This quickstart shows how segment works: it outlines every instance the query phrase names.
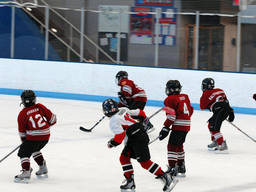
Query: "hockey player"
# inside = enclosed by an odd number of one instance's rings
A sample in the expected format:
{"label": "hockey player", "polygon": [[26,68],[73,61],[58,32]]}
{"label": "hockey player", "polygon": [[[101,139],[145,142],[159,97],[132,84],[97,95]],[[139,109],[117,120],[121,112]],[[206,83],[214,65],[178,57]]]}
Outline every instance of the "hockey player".
{"label": "hockey player", "polygon": [[256,100],[256,94],[254,94],[253,97],[254,100]]}
{"label": "hockey player", "polygon": [[56,116],[47,108],[43,105],[39,103],[36,104],[36,97],[35,93],[31,90],[24,90],[21,95],[21,104],[25,105],[21,111],[18,116],[18,127],[19,133],[22,143],[18,152],[18,156],[20,157],[22,170],[21,174],[15,176],[14,182],[28,182],[31,176],[32,169],[30,166],[30,157],[32,156],[39,167],[39,170],[35,173],[38,177],[43,176],[47,177],[48,172],[45,159],[40,151],[48,142],[50,135],[50,127],[56,123]]}
{"label": "hockey player", "polygon": [[[169,169],[167,172],[163,172],[160,166],[150,160],[150,152],[148,146],[149,139],[148,136],[144,130],[141,121],[146,118],[144,111],[139,109],[134,110],[130,110],[126,107],[118,108],[118,103],[111,99],[108,99],[103,102],[102,106],[104,115],[110,118],[110,123],[109,123],[111,131],[114,133],[114,137],[108,142],[107,146],[110,148],[115,147],[121,144],[124,139],[125,141],[125,146],[120,156],[120,163],[121,163],[126,181],[121,187],[120,185],[121,191],[135,191],[134,172],[133,167],[131,163],[131,157],[137,160],[143,168],[147,170],[151,173],[155,175],[164,182],[164,186],[163,191],[167,191],[172,183],[172,178],[169,173]],[[142,120],[140,121],[132,118],[132,116],[137,116]]]}
{"label": "hockey player", "polygon": [[120,101],[118,104],[119,107],[123,107],[124,106],[130,109],[139,109],[143,110],[145,106],[147,101],[147,97],[145,91],[136,85],[133,81],[128,79],[128,73],[125,71],[119,71],[116,75],[116,82],[119,87],[120,85],[120,92],[118,92],[118,96],[120,100]]}
{"label": "hockey player", "polygon": [[[147,97],[145,91],[141,88],[136,85],[133,81],[128,79],[128,73],[125,71],[119,71],[116,75],[116,83],[119,87],[120,85],[120,92],[118,92],[119,101],[118,106],[119,107],[124,107],[124,106],[130,109],[139,109],[144,110],[147,100]],[[153,125],[149,121],[147,128],[148,130],[145,131],[150,132],[154,130]]]}
{"label": "hockey player", "polygon": [[208,127],[211,134],[211,137],[212,143],[208,145],[208,149],[212,151],[224,151],[228,150],[227,144],[223,137],[222,133],[220,131],[222,123],[227,117],[229,122],[232,122],[234,119],[234,114],[233,110],[230,106],[229,102],[223,90],[218,88],[213,88],[215,87],[215,83],[213,79],[211,78],[207,78],[203,79],[201,87],[203,92],[201,97],[200,100],[200,107],[203,111],[203,109],[207,109],[214,113],[213,114],[212,116],[208,121]]}
{"label": "hockey player", "polygon": [[185,141],[187,133],[190,131],[190,125],[191,117],[193,113],[193,108],[191,105],[189,98],[187,94],[180,94],[182,86],[178,80],[169,80],[166,85],[166,89],[165,90],[167,97],[164,102],[165,107],[169,109],[166,113],[167,118],[164,123],[163,127],[159,134],[159,139],[162,140],[167,137],[170,131],[171,130],[167,147],[168,153],[168,163],[171,168],[171,174],[174,176],[178,175],[181,176],[185,176],[186,169],[185,166],[185,154],[183,145]]}

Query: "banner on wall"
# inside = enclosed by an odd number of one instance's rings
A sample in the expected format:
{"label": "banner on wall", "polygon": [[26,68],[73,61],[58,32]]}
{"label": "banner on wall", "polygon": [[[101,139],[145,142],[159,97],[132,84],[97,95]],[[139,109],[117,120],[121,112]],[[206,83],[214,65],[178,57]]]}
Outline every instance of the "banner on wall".
{"label": "banner on wall", "polygon": [[158,40],[160,45],[165,45],[174,46],[176,43],[176,8],[174,8],[173,0],[135,0],[135,5],[137,6],[131,8],[131,11],[137,13],[131,15],[130,20],[130,43],[137,44],[154,44],[156,41],[156,35],[155,37],[156,32],[155,26],[156,22],[155,15],[150,14],[150,12],[155,12],[157,8],[161,8],[162,12],[166,12],[161,14],[159,21],[160,27],[160,31]]}
{"label": "banner on wall", "polygon": [[131,10],[132,12],[136,12],[138,14],[132,14],[130,20],[130,43],[137,44],[152,44],[153,33],[154,31],[153,25],[154,23],[152,14],[148,14],[148,12],[153,12],[153,8],[147,7],[132,7]]}
{"label": "banner on wall", "polygon": [[153,5],[168,6],[173,6],[173,0],[135,0],[135,4],[136,6],[141,5]]}

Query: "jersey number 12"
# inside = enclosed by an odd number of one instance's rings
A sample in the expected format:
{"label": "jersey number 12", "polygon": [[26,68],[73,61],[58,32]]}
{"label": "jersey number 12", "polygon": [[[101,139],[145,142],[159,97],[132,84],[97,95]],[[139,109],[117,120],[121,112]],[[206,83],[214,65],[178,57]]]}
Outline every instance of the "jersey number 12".
{"label": "jersey number 12", "polygon": [[40,128],[46,125],[46,122],[45,124],[44,120],[40,114],[36,114],[34,117],[34,119],[31,115],[29,118],[30,123],[31,121],[32,127],[36,129],[36,128]]}

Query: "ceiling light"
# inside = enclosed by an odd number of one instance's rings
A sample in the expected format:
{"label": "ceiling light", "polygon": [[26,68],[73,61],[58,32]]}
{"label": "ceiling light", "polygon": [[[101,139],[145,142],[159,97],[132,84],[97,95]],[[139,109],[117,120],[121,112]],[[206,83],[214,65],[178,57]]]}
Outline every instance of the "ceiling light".
{"label": "ceiling light", "polygon": [[25,8],[29,11],[32,11],[32,8],[28,7]]}
{"label": "ceiling light", "polygon": [[57,29],[53,28],[50,29],[55,33],[57,33]]}

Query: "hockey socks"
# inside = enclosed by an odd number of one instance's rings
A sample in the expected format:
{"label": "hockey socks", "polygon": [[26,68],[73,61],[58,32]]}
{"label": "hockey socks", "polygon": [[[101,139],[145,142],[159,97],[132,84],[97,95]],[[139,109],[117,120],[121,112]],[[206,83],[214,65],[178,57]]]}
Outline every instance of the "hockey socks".
{"label": "hockey socks", "polygon": [[39,150],[39,152],[36,152],[32,154],[33,157],[36,162],[39,166],[42,166],[44,162],[44,159],[42,154]]}
{"label": "hockey socks", "polygon": [[160,175],[164,174],[163,173],[162,169],[161,168],[158,164],[155,163],[150,160],[147,161],[141,162],[140,161],[141,166],[145,169],[149,171],[151,173],[157,176]]}
{"label": "hockey socks", "polygon": [[133,167],[130,160],[130,157],[127,157],[122,154],[121,153],[120,159],[120,163],[121,163],[124,175],[126,178],[130,178],[131,176],[134,172]]}

